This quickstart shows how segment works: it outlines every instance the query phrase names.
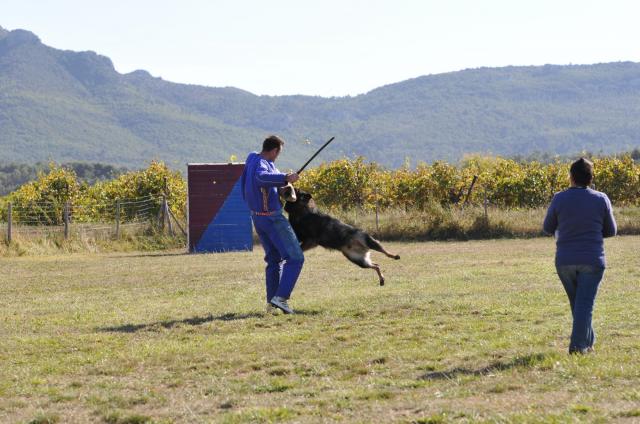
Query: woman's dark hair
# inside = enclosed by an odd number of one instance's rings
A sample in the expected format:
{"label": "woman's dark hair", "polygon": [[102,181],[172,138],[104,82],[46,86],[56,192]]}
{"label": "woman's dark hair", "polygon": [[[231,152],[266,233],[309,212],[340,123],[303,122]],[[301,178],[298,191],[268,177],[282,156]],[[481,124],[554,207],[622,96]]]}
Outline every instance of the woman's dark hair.
{"label": "woman's dark hair", "polygon": [[575,184],[582,186],[587,186],[591,184],[593,180],[593,163],[587,159],[582,157],[571,164],[570,170],[570,174]]}
{"label": "woman's dark hair", "polygon": [[271,135],[264,140],[262,150],[266,152],[266,151],[270,151],[277,148],[277,149],[281,149],[284,144],[284,140],[283,140],[279,137],[275,135]]}

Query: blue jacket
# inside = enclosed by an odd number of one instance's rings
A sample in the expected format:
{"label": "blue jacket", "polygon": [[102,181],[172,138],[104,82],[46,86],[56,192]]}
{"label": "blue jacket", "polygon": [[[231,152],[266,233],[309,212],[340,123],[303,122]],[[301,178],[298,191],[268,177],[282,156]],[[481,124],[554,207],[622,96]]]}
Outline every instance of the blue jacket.
{"label": "blue jacket", "polygon": [[573,187],[555,194],[547,212],[543,226],[544,232],[556,235],[556,265],[588,265],[606,267],[603,238],[616,236],[617,228],[610,201],[606,194],[587,188]]}
{"label": "blue jacket", "polygon": [[260,154],[256,152],[252,152],[248,156],[245,162],[245,167],[241,179],[241,184],[243,197],[248,206],[251,211],[260,212],[273,212],[281,210],[282,206],[279,199],[277,188],[286,185],[286,174],[280,172],[275,166],[273,162],[262,158]]}

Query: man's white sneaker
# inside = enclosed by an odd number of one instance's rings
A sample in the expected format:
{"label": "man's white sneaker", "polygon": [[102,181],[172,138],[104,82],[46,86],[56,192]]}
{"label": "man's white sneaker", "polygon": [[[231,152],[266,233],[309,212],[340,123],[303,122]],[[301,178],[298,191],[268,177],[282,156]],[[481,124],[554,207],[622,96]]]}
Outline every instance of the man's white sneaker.
{"label": "man's white sneaker", "polygon": [[286,299],[283,298],[278,296],[274,296],[270,301],[271,304],[281,310],[286,314],[293,314],[294,312],[288,304]]}

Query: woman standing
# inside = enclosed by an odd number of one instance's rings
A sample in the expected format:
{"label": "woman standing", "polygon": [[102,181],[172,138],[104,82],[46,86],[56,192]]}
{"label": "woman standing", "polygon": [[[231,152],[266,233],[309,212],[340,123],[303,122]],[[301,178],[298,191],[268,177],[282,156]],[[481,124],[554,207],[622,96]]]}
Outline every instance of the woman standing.
{"label": "woman standing", "polygon": [[596,294],[606,266],[603,238],[615,236],[617,230],[610,200],[606,194],[588,188],[593,179],[593,163],[581,157],[571,165],[570,172],[571,187],[564,191],[555,194],[545,217],[543,228],[546,233],[555,234],[557,248],[555,262],[557,273],[568,296],[573,318],[573,325],[569,349],[569,353],[577,353],[582,354],[592,352],[595,341],[595,333],[592,327],[592,317]]}

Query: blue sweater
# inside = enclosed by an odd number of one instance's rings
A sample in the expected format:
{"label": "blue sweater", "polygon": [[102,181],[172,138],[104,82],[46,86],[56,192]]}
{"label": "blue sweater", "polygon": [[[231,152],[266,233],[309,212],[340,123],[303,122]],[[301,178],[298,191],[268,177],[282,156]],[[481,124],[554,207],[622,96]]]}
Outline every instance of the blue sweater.
{"label": "blue sweater", "polygon": [[549,234],[555,234],[557,248],[555,261],[557,266],[568,265],[588,265],[606,267],[603,238],[616,236],[617,228],[610,201],[606,194],[587,188],[573,187],[555,194],[547,212],[543,226],[544,231]]}
{"label": "blue sweater", "polygon": [[273,162],[265,159],[257,152],[253,152],[248,155],[245,163],[245,167],[241,179],[241,184],[243,197],[250,210],[257,212],[275,212],[281,210],[282,206],[279,199],[277,188],[286,185],[286,174],[279,172]]}

